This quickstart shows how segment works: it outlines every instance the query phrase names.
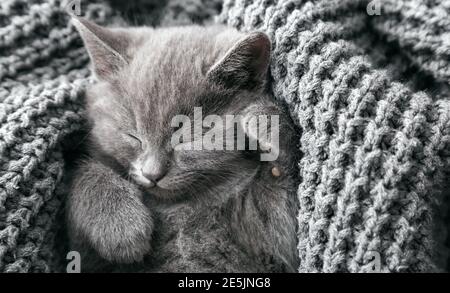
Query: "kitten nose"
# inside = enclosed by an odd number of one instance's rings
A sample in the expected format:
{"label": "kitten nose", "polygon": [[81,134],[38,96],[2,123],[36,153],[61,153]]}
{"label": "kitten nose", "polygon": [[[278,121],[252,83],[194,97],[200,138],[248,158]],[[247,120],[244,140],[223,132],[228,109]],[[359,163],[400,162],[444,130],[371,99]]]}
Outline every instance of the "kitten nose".
{"label": "kitten nose", "polygon": [[164,160],[159,159],[151,158],[142,166],[141,171],[143,176],[155,183],[157,182],[165,176],[168,170],[168,163]]}
{"label": "kitten nose", "polygon": [[152,181],[156,183],[157,182],[165,176],[167,172],[168,171],[164,168],[165,169],[161,169],[155,170],[150,172],[147,170],[142,169],[142,172],[143,176]]}

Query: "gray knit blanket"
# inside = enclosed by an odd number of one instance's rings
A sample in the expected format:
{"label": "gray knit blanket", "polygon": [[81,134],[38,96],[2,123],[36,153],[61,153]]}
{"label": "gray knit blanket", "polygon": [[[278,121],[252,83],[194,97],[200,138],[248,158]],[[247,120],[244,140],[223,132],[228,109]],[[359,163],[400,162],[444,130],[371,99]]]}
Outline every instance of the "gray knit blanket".
{"label": "gray knit blanket", "polygon": [[[81,11],[87,17],[103,25],[138,24],[162,25],[219,22],[247,31],[260,30],[269,34],[273,44],[271,72],[273,95],[286,104],[293,119],[302,130],[300,153],[298,233],[299,272],[425,272],[446,270],[448,221],[446,205],[450,194],[450,2],[445,0],[314,0],[228,0],[222,1],[192,0],[140,0],[131,6],[123,6],[127,1],[81,0]],[[60,216],[64,196],[65,160],[63,155],[74,134],[84,126],[83,89],[91,81],[87,54],[65,10],[65,0],[1,0],[0,5],[0,272],[52,272],[61,270],[65,255],[57,232],[63,223]]]}

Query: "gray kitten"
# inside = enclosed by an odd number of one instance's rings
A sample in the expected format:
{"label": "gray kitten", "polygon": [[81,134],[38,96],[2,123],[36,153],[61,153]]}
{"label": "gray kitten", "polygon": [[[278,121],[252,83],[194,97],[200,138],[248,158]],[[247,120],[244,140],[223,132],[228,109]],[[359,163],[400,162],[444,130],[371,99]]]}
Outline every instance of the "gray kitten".
{"label": "gray kitten", "polygon": [[[89,158],[81,162],[74,176],[67,204],[68,229],[71,248],[82,253],[82,271],[209,272],[295,272],[298,265],[296,242],[296,172],[297,133],[280,106],[270,98],[266,85],[270,53],[270,42],[264,33],[245,34],[223,27],[187,27],[156,29],[146,27],[107,29],[77,17],[73,22],[80,32],[91,58],[98,82],[87,90],[87,112],[91,128],[89,140]],[[271,162],[260,161],[258,151],[191,151],[174,149],[170,142],[175,129],[171,125],[172,116],[183,114],[192,118],[194,107],[202,107],[203,115],[215,114],[223,117],[230,114],[247,116],[257,114],[280,115],[280,135],[278,160]]]}

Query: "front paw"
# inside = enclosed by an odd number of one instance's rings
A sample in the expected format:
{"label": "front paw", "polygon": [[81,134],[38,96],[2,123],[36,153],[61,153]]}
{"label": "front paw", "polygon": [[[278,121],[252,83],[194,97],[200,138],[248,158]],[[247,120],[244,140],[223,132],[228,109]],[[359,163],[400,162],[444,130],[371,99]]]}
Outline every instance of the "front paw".
{"label": "front paw", "polygon": [[99,221],[93,224],[90,237],[92,245],[102,258],[112,262],[125,263],[139,262],[150,251],[151,247],[150,243],[153,227],[153,222],[150,212],[138,198],[122,197],[122,203],[117,207],[109,211],[102,211],[103,215],[99,217]]}

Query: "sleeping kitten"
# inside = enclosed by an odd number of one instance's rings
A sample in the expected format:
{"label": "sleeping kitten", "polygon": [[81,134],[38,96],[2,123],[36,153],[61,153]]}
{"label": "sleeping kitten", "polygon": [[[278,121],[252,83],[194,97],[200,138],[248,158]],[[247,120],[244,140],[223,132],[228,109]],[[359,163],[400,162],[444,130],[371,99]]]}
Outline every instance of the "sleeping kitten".
{"label": "sleeping kitten", "polygon": [[[98,82],[87,90],[87,111],[91,128],[89,140],[89,158],[81,162],[75,174],[67,204],[68,231],[72,249],[82,253],[82,271],[128,270],[154,272],[295,272],[298,265],[296,245],[296,173],[297,132],[279,105],[269,97],[266,84],[270,53],[270,40],[262,33],[245,34],[223,27],[187,27],[155,29],[145,27],[106,29],[81,18],[74,18],[74,23],[80,32],[90,56]],[[177,129],[170,125],[175,114],[193,117],[194,107],[202,107],[203,115],[240,115],[245,118],[255,115],[280,115],[279,143],[270,147],[278,148],[278,158],[272,162],[260,161],[261,150],[190,150],[174,148],[170,139]],[[232,129],[241,127],[250,142],[252,129],[239,121]]]}

